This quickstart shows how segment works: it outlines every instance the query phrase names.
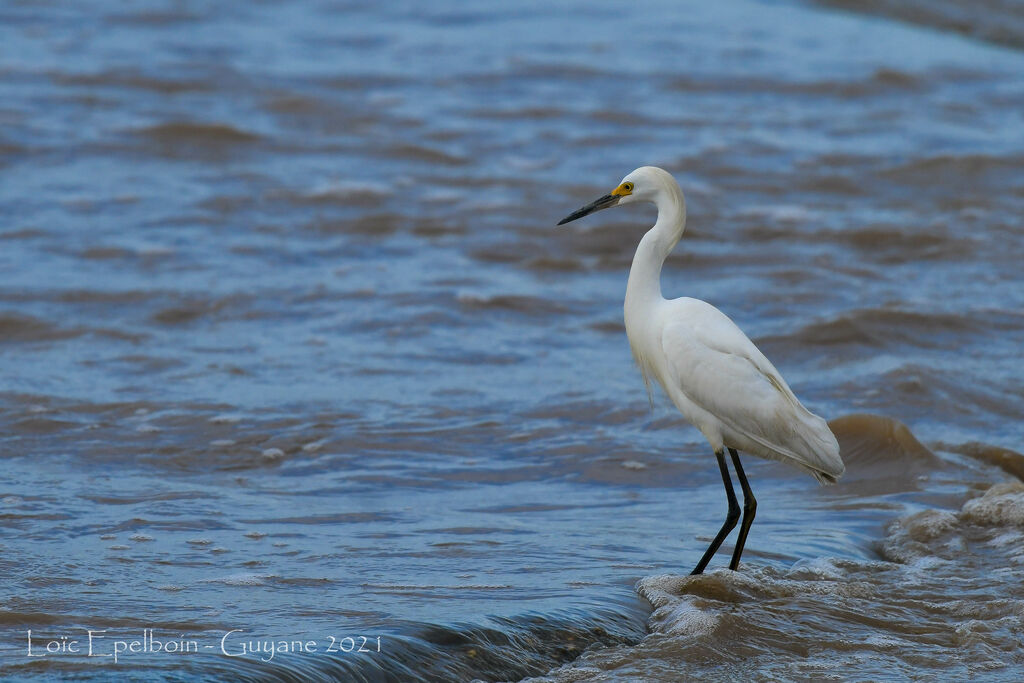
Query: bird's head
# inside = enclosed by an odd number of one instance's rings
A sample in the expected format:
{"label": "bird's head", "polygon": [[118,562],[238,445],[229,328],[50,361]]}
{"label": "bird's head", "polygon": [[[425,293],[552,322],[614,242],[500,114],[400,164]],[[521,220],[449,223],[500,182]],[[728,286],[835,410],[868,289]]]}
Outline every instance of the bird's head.
{"label": "bird's head", "polygon": [[641,201],[656,201],[656,196],[669,182],[673,186],[677,186],[672,176],[660,168],[649,166],[644,166],[635,170],[623,178],[619,185],[608,194],[581,208],[560,221],[557,225],[562,225],[603,209]]}

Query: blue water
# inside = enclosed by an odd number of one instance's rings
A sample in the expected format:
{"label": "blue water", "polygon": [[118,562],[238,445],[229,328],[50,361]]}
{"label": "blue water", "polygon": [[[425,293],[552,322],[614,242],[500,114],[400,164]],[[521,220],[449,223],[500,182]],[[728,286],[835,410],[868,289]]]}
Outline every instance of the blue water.
{"label": "blue water", "polygon": [[[881,551],[891,520],[923,510],[950,509],[1011,475],[993,465],[995,452],[1022,450],[1021,340],[1024,335],[1020,218],[1024,209],[1024,59],[1012,41],[944,30],[927,14],[863,16],[805,3],[521,3],[506,7],[457,3],[163,3],[148,0],[130,5],[9,3],[0,8],[0,515],[6,584],[0,609],[0,674],[12,679],[515,680],[567,663],[593,643],[635,655],[626,671],[647,681],[741,676],[740,664],[692,653],[671,637],[664,653],[649,650],[651,605],[633,588],[638,579],[691,569],[725,514],[720,479],[707,445],[657,392],[652,410],[621,328],[621,305],[632,250],[654,212],[631,207],[556,230],[557,219],[612,188],[635,166],[654,163],[673,171],[687,194],[690,224],[663,275],[664,292],[707,299],[731,316],[772,359],[807,406],[827,418],[869,412],[904,422],[939,458],[907,467],[881,427],[857,423],[841,440],[872,439],[848,461],[850,483],[825,490],[799,472],[748,458],[746,467],[761,503],[744,560],[769,581],[805,562],[897,562]],[[103,628],[123,640],[145,632],[199,642],[196,654],[138,653],[113,662],[68,654],[28,657],[28,628],[45,640]],[[383,637],[382,653],[226,657],[216,645],[233,628],[262,639]],[[789,660],[766,644],[800,635],[786,628],[806,606],[786,604],[762,641],[736,628],[718,634]],[[879,645],[860,660],[915,676],[916,663]],[[978,562],[950,575],[971,584],[1005,556],[980,552]],[[1012,638],[994,627],[985,648],[1008,648]],[[1010,658],[994,676],[1014,681],[1022,664]],[[873,588],[883,613],[888,573]],[[939,672],[961,671],[933,653]]]}

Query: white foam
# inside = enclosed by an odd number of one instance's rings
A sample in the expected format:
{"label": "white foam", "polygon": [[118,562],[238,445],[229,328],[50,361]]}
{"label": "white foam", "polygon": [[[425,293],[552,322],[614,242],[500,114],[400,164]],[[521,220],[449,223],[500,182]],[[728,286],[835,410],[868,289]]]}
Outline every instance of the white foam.
{"label": "white foam", "polygon": [[813,212],[805,207],[796,205],[760,205],[750,207],[745,209],[740,212],[740,216],[753,217],[763,217],[774,221],[795,223],[810,221],[814,216]]}
{"label": "white foam", "polygon": [[654,632],[669,634],[703,635],[713,632],[719,624],[720,615],[701,609],[697,604],[703,598],[683,593],[687,585],[704,577],[669,575],[660,575],[641,579],[637,585],[637,592],[656,608],[649,618],[649,627]]}
{"label": "white foam", "polygon": [[786,576],[792,579],[805,578],[837,580],[846,576],[846,572],[839,568],[831,558],[813,558],[809,559],[802,559],[793,564],[790,568]]}
{"label": "white foam", "polygon": [[997,534],[988,541],[989,545],[1000,547],[1009,547],[1013,548],[1024,547],[1024,533],[1018,530],[1008,530]]}
{"label": "white foam", "polygon": [[350,198],[352,196],[368,196],[376,198],[384,198],[393,194],[393,190],[386,184],[362,181],[332,181],[315,187],[305,195],[312,199]]}
{"label": "white foam", "polygon": [[950,511],[930,509],[900,520],[905,532],[914,540],[922,543],[934,540],[953,530],[957,523],[957,516]]}
{"label": "white foam", "polygon": [[473,584],[473,583],[449,585],[427,584],[383,583],[363,583],[362,587],[371,589],[384,590],[411,591],[446,590],[504,590],[513,588],[513,586],[508,584]]}
{"label": "white foam", "polygon": [[983,496],[967,501],[961,509],[961,517],[970,523],[989,526],[1024,526],[1024,483],[1015,481],[998,484],[991,487]]}
{"label": "white foam", "polygon": [[670,607],[665,607],[658,610],[651,616],[651,625],[656,627],[657,632],[675,635],[683,634],[690,635],[702,635],[712,633],[717,627],[720,621],[720,615],[700,609],[696,604],[696,597],[686,596]]}
{"label": "white foam", "polygon": [[550,168],[555,165],[557,160],[552,157],[534,158],[523,157],[523,156],[510,155],[506,158],[506,162],[510,168],[520,171],[535,171]]}
{"label": "white foam", "polygon": [[991,625],[975,619],[973,619],[957,624],[954,630],[953,642],[956,647],[965,647],[983,640],[983,636],[991,631]]}
{"label": "white foam", "polygon": [[203,580],[201,583],[220,583],[232,586],[252,586],[265,585],[269,579],[277,578],[273,575],[263,575],[251,573],[239,573],[217,578]]}
{"label": "white foam", "polygon": [[912,574],[923,571],[932,571],[937,567],[972,553],[970,546],[975,543],[983,543],[1001,554],[1010,553],[1007,559],[1015,565],[1024,560],[1024,553],[1015,552],[1024,542],[1024,483],[1012,481],[993,485],[982,494],[965,502],[958,512],[929,509],[905,517],[891,524],[885,544],[885,550],[890,559],[907,565]]}
{"label": "white foam", "polygon": [[442,189],[424,192],[423,197],[424,201],[435,203],[451,203],[459,201],[465,196],[464,192],[448,189]]}
{"label": "white foam", "polygon": [[685,585],[691,581],[690,577],[670,574],[665,574],[642,578],[635,587],[638,593],[656,608],[661,607],[679,598],[680,592]]}
{"label": "white foam", "polygon": [[320,450],[326,443],[326,439],[322,439],[312,442],[308,443],[302,446],[302,451],[310,453],[314,453]]}

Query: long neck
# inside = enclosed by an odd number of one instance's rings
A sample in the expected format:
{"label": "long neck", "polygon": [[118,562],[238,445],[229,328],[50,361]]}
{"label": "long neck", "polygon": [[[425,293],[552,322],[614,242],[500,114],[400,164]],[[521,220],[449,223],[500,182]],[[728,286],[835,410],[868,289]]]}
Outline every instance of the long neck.
{"label": "long neck", "polygon": [[658,217],[656,223],[641,239],[633,259],[627,284],[626,297],[627,309],[631,308],[630,302],[634,302],[633,309],[647,305],[662,299],[660,280],[661,269],[666,258],[681,238],[685,224],[686,216],[685,200],[681,191],[675,182],[671,181],[657,195],[655,201],[658,208]]}

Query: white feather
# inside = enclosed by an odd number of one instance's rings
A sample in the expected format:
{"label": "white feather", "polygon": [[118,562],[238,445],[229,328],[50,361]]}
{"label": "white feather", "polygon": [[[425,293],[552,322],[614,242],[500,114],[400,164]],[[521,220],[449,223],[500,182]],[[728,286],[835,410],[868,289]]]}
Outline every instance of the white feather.
{"label": "white feather", "polygon": [[640,241],[631,267],[624,307],[626,328],[632,351],[646,382],[654,378],[684,416],[704,433],[716,453],[725,447],[794,465],[814,475],[821,483],[833,483],[845,472],[837,441],[824,420],[808,411],[799,401],[775,367],[728,317],[706,302],[690,298],[667,300],[661,295],[660,274],[664,260],[678,242],[685,226],[686,213],[684,196],[672,176],[656,167],[643,167],[626,176],[622,183],[632,183],[632,193],[620,199],[619,204],[648,200],[658,205],[658,220]]}

